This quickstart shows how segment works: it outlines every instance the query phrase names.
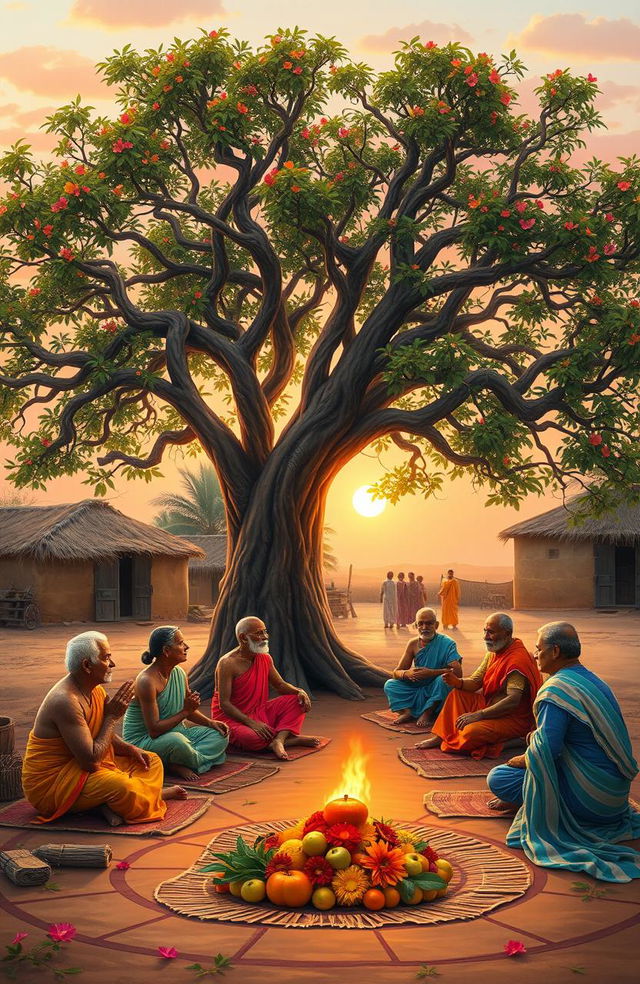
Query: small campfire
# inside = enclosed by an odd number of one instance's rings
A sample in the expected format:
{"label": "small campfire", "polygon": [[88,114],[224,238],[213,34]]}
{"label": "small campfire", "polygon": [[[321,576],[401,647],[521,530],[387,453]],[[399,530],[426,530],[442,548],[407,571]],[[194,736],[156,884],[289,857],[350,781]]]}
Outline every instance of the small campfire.
{"label": "small campfire", "polygon": [[214,854],[215,861],[200,870],[212,872],[215,892],[232,894],[247,903],[264,903],[266,899],[275,906],[290,909],[310,906],[321,912],[341,907],[381,910],[403,905],[413,906],[433,902],[445,895],[453,872],[451,864],[441,857],[412,828],[369,816],[371,788],[366,771],[368,757],[357,739],[352,739],[339,784],[326,798],[324,806],[284,830],[259,836],[251,845],[238,836],[234,851]]}

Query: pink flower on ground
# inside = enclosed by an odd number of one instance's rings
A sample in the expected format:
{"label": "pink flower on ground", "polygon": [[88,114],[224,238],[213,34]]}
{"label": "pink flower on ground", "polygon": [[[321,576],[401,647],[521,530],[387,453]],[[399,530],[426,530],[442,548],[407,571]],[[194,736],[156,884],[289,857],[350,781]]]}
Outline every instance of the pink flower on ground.
{"label": "pink flower on ground", "polygon": [[57,923],[49,926],[48,935],[54,942],[70,942],[76,936],[77,930],[71,923]]}
{"label": "pink flower on ground", "polygon": [[522,942],[514,940],[509,940],[504,946],[504,951],[507,956],[517,956],[527,953],[526,948]]}
{"label": "pink flower on ground", "polygon": [[119,861],[116,865],[116,869],[119,870],[128,870],[130,867],[130,863],[126,861]]}
{"label": "pink flower on ground", "polygon": [[11,945],[19,944],[24,939],[28,936],[28,932],[17,932],[13,940],[11,941]]}
{"label": "pink flower on ground", "polygon": [[178,951],[173,947],[169,947],[161,946],[157,948],[157,950],[159,956],[165,959],[175,959],[178,955]]}

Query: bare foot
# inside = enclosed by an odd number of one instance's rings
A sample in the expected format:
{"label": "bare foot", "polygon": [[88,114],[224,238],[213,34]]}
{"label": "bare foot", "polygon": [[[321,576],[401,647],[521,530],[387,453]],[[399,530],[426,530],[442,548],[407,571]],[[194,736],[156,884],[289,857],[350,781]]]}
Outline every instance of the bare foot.
{"label": "bare foot", "polygon": [[298,735],[293,735],[286,739],[286,746],[294,746],[317,747],[320,743],[321,739],[319,737],[300,734]]}
{"label": "bare foot", "polygon": [[428,738],[418,743],[416,743],[415,748],[420,749],[425,749],[438,748],[442,745],[442,740],[438,735],[433,735]]}
{"label": "bare foot", "polygon": [[518,808],[516,804],[506,801],[504,801],[497,797],[494,797],[488,802],[487,806],[493,810],[505,813],[516,813]]}
{"label": "bare foot", "polygon": [[412,720],[412,715],[410,711],[404,709],[399,715],[393,722],[393,724],[398,725],[406,723]]}
{"label": "bare foot", "polygon": [[273,752],[276,757],[281,760],[289,760],[289,757],[285,749],[283,741],[279,739],[274,739],[268,746]]}
{"label": "bare foot", "polygon": [[199,778],[198,774],[188,767],[171,763],[171,764],[168,770],[171,774],[175,774],[185,781],[193,782]]}
{"label": "bare foot", "polygon": [[162,797],[165,801],[172,800],[185,800],[189,797],[187,791],[179,785],[170,785],[172,786],[163,787],[162,792]]}
{"label": "bare foot", "polygon": [[420,715],[416,721],[416,726],[426,728],[431,728],[435,722],[435,717],[430,712],[425,712]]}
{"label": "bare foot", "polygon": [[105,804],[100,806],[100,810],[105,820],[110,826],[115,827],[124,824],[124,818],[114,812],[110,807]]}

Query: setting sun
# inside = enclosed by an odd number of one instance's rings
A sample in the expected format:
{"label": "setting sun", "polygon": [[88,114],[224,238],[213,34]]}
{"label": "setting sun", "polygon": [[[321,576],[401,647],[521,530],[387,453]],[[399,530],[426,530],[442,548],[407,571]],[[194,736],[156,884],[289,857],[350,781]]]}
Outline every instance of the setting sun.
{"label": "setting sun", "polygon": [[379,515],[386,507],[386,499],[373,499],[369,491],[369,486],[362,486],[353,493],[352,502],[355,510],[361,515],[367,517],[371,517]]}

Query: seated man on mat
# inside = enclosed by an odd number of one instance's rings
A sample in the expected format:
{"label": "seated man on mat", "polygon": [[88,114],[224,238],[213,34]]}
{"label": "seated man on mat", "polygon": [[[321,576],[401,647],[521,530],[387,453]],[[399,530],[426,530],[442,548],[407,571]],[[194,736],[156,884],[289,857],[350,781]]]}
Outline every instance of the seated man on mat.
{"label": "seated man on mat", "polygon": [[540,866],[583,872],[606,881],[624,882],[640,877],[640,854],[629,847],[616,846],[619,841],[640,837],[640,814],[629,805],[630,784],[638,771],[620,708],[609,686],[580,662],[581,645],[575,627],[565,622],[551,622],[540,628],[535,651],[540,670],[549,675],[539,691],[535,702],[536,730],[531,733],[527,752],[490,771],[487,781],[496,798],[488,804],[496,810],[518,812],[506,838],[508,846],[522,848],[529,859]]}
{"label": "seated man on mat", "polygon": [[40,822],[51,822],[68,812],[81,812],[99,807],[110,824],[139,823],[162,819],[166,812],[166,799],[185,799],[187,794],[179,785],[162,789],[163,771],[161,760],[152,753],[145,753],[114,734],[115,724],[123,715],[133,695],[133,681],[128,681],[108,700],[103,684],[110,682],[114,665],[107,636],[91,630],[72,638],[66,647],[66,666],[68,673],[45,696],[28,739],[22,774],[23,787],[26,798],[40,813]]}
{"label": "seated man on mat", "polygon": [[[140,658],[148,667],[141,671],[135,681],[135,696],[125,712],[123,724],[123,736],[125,740],[147,751],[155,752],[161,758],[166,769],[187,781],[195,781],[199,775],[224,762],[229,730],[224,722],[212,720],[199,710],[200,696],[188,688],[186,675],[181,665],[186,661],[189,648],[178,626],[160,626],[153,630],[149,639],[149,647]],[[193,726],[185,727],[185,721],[191,722]]]}
{"label": "seated man on mat", "polygon": [[533,726],[532,706],[541,682],[540,674],[533,660],[521,641],[513,638],[513,622],[509,615],[495,612],[487,618],[484,627],[484,636],[487,653],[482,663],[469,678],[458,678],[453,672],[444,672],[443,682],[454,688],[450,693],[432,729],[434,735],[417,744],[417,748],[440,748],[446,752],[462,752],[478,759],[485,757],[497,758],[505,747],[522,746],[526,735]]}
{"label": "seated man on mat", "polygon": [[[216,668],[215,687],[211,707],[211,716],[228,724],[230,742],[238,748],[250,751],[257,751],[268,748],[280,759],[289,759],[286,748],[298,745],[315,746],[319,744],[319,738],[300,734],[300,728],[311,705],[309,697],[305,691],[286,682],[277,671],[269,654],[268,633],[264,622],[254,616],[246,616],[236,624],[237,647],[220,658]],[[269,686],[283,695],[269,700]]]}
{"label": "seated man on mat", "polygon": [[410,640],[400,661],[393,673],[393,678],[383,685],[391,710],[398,713],[395,724],[403,724],[412,720],[420,727],[430,727],[434,722],[451,688],[443,682],[443,674],[448,670],[461,679],[462,673],[460,658],[455,642],[437,631],[439,623],[432,608],[420,608],[415,616],[419,635]]}

